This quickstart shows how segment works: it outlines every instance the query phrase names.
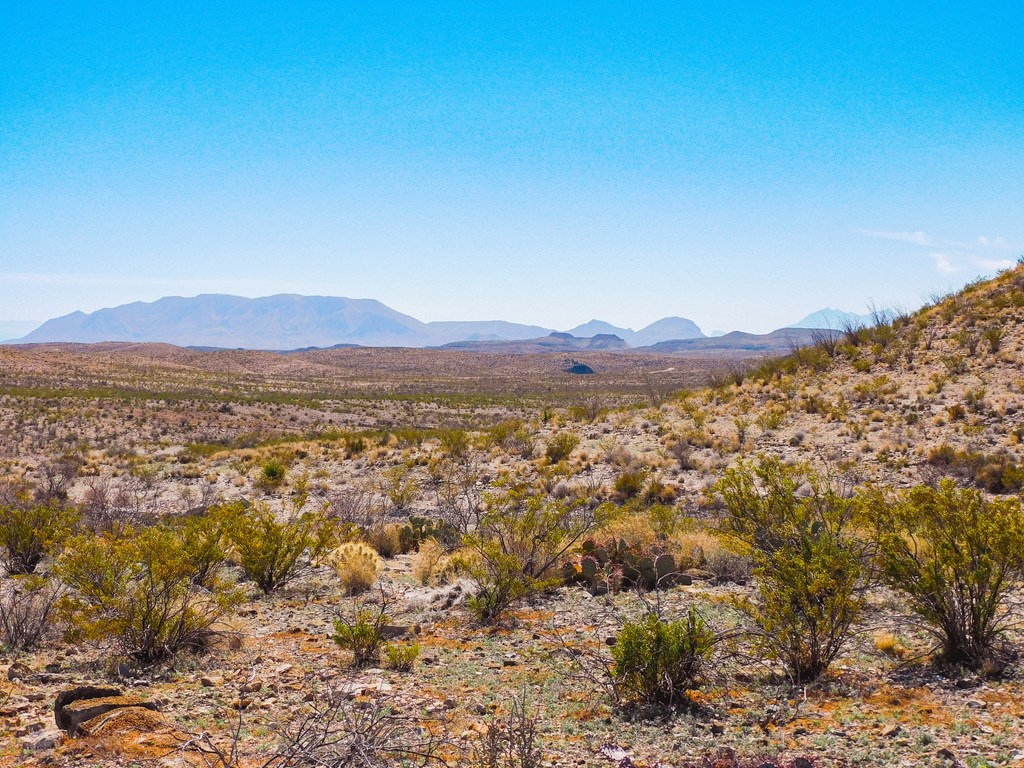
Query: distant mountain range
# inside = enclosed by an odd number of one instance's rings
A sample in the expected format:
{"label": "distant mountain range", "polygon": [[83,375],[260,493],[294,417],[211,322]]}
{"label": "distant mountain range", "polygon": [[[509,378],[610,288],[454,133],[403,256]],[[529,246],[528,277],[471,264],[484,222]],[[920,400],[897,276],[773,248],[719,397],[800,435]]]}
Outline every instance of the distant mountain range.
{"label": "distant mountain range", "polygon": [[[19,339],[18,343],[162,342],[180,346],[280,350],[358,345],[367,346],[425,347],[454,346],[464,349],[508,349],[512,347],[535,351],[585,349],[615,350],[657,347],[668,342],[697,350],[732,346],[742,340],[734,334],[725,334],[724,341],[708,346],[707,338],[693,321],[680,317],[666,317],[636,331],[595,319],[562,333],[546,327],[501,321],[462,321],[424,322],[397,311],[376,300],[285,294],[256,298],[206,293],[195,297],[166,297],[153,302],[137,302],[87,313],[80,311],[49,320]],[[841,327],[846,318],[857,315],[826,309],[808,316],[793,327]],[[822,325],[810,326],[817,319]]]}
{"label": "distant mountain range", "polygon": [[824,308],[808,315],[800,321],[789,326],[791,328],[808,328],[842,330],[847,327],[868,326],[873,325],[873,317],[869,314],[860,314],[829,308]]}
{"label": "distant mountain range", "polygon": [[[376,300],[284,294],[258,298],[208,294],[189,298],[166,297],[153,302],[138,302],[88,313],[76,312],[47,321],[16,341],[20,343],[68,342],[91,343],[104,341],[161,342],[182,346],[285,350],[345,345],[419,347],[441,346],[459,342],[491,342],[535,339],[548,336],[555,329],[501,321],[446,321],[425,323],[391,308]],[[595,320],[570,332],[571,336],[582,336],[581,329],[592,328],[585,336],[617,336],[621,346],[643,346],[671,339],[704,337],[692,320],[670,316],[635,332]]]}

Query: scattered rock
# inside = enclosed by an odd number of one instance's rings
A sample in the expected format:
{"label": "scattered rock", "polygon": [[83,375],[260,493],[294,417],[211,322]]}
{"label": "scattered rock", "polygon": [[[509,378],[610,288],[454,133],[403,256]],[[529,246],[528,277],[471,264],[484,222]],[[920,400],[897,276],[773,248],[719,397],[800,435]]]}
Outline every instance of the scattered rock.
{"label": "scattered rock", "polygon": [[78,735],[80,726],[90,720],[113,710],[128,707],[142,708],[156,711],[157,707],[154,703],[134,697],[124,696],[120,689],[92,686],[80,686],[75,688],[61,691],[56,697],[54,713],[56,726],[71,736]]}
{"label": "scattered rock", "polygon": [[62,731],[56,730],[50,730],[42,733],[36,733],[26,738],[21,739],[20,744],[22,748],[28,751],[44,751],[54,749],[63,742],[65,735]]}
{"label": "scattered rock", "polygon": [[21,662],[12,663],[7,672],[7,679],[10,681],[26,681],[32,679],[34,675],[33,671],[25,664]]}
{"label": "scattered rock", "polygon": [[200,684],[204,687],[219,687],[223,685],[224,681],[223,676],[211,675],[207,675],[200,678]]}

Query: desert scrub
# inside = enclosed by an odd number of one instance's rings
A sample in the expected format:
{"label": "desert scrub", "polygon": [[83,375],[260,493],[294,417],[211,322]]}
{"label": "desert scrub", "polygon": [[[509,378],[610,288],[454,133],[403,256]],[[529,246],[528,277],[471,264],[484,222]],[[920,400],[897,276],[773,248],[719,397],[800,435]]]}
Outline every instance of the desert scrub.
{"label": "desert scrub", "polygon": [[444,548],[438,540],[431,538],[422,542],[412,564],[412,573],[417,582],[425,586],[432,586],[440,583],[448,565],[448,557]]}
{"label": "desert scrub", "polygon": [[212,588],[218,580],[227,558],[226,536],[223,527],[223,522],[218,516],[207,513],[186,516],[178,521],[177,526],[178,533],[182,539],[185,550],[193,566],[193,580],[195,584],[207,588]]}
{"label": "desert scrub", "polygon": [[143,663],[158,661],[183,650],[199,651],[205,648],[216,623],[237,600],[235,592],[219,585],[211,590],[198,587],[194,581],[194,564],[181,536],[168,527],[151,527],[138,530],[127,530],[121,537],[82,535],[72,539],[55,565],[55,573],[71,590],[60,606],[73,638],[112,642],[119,653]]}
{"label": "desert scrub", "polygon": [[417,643],[399,644],[389,645],[385,647],[385,667],[392,670],[400,672],[409,672],[413,670],[416,660],[419,656],[421,651],[421,646]]}
{"label": "desert scrub", "polygon": [[560,432],[549,439],[546,444],[545,455],[549,463],[556,464],[568,458],[575,449],[579,445],[580,439],[577,435],[571,432]]}
{"label": "desert scrub", "polygon": [[338,646],[353,653],[353,666],[358,667],[372,666],[379,662],[380,654],[385,642],[384,629],[389,620],[386,610],[386,601],[376,610],[357,604],[351,612],[339,615],[334,622],[334,633],[331,638]]}
{"label": "desert scrub", "polygon": [[638,621],[627,621],[623,626],[611,651],[614,664],[612,671],[615,695],[620,703],[632,703],[648,706],[682,707],[689,702],[688,691],[696,688],[701,674],[714,649],[716,637],[696,611],[690,608],[684,620],[668,621],[652,611]]}
{"label": "desert scrub", "polygon": [[873,520],[877,536],[882,574],[886,582],[903,594],[922,628],[938,641],[940,660],[950,664],[962,664],[978,671],[999,666],[1000,646],[1012,622],[1007,596],[1024,574],[1024,514],[1019,497],[989,500],[978,490],[957,487],[952,479],[944,479],[937,488],[922,486],[898,493],[877,488],[869,490],[863,497],[868,519]]}
{"label": "desert scrub", "polygon": [[598,523],[605,509],[592,510],[575,499],[555,499],[539,494],[525,483],[506,478],[485,499],[485,513],[479,527],[464,540],[473,557],[470,574],[476,585],[476,593],[467,603],[477,619],[483,623],[494,623],[500,620],[510,607],[529,596],[558,584],[560,580],[557,567],[571,548]]}
{"label": "desert scrub", "polygon": [[338,576],[343,590],[348,595],[356,595],[364,592],[373,586],[384,567],[384,562],[372,547],[362,542],[345,542],[332,552],[329,559],[331,564]]}
{"label": "desert scrub", "polygon": [[866,592],[871,583],[870,543],[855,533],[856,504],[830,482],[803,466],[787,466],[776,458],[763,457],[756,463],[743,463],[727,471],[714,488],[724,502],[723,532],[751,551],[758,592],[757,599],[738,603],[755,625],[757,644],[767,658],[779,660],[795,683],[805,683],[819,678],[844,648],[852,625],[864,613]]}
{"label": "desert scrub", "polygon": [[57,607],[64,589],[58,580],[34,574],[0,580],[0,644],[9,649],[30,650],[39,645],[53,627]]}
{"label": "desert scrub", "polygon": [[39,503],[22,500],[13,504],[0,506],[0,545],[3,549],[3,563],[10,574],[31,574],[46,554],[54,554],[71,534],[78,519],[77,512],[56,500]]}
{"label": "desert scrub", "polygon": [[257,503],[248,507],[238,504],[222,505],[210,511],[222,524],[227,536],[232,554],[247,576],[267,595],[302,576],[313,562],[330,548],[336,537],[336,526],[325,510],[309,511],[294,510],[280,518],[265,504]]}
{"label": "desert scrub", "polygon": [[287,477],[287,468],[283,463],[275,459],[269,461],[262,465],[260,472],[254,484],[259,490],[270,491],[277,490],[285,484]]}

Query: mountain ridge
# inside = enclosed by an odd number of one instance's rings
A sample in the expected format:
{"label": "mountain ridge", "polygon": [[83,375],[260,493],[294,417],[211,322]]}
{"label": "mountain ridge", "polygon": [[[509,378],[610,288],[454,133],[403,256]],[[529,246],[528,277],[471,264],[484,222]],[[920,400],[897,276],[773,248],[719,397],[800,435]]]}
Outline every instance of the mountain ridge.
{"label": "mountain ridge", "polygon": [[[251,298],[222,294],[201,294],[194,297],[167,296],[152,302],[133,302],[88,313],[77,311],[49,320],[14,342],[19,343],[46,343],[51,342],[94,343],[112,341],[167,343],[179,346],[286,350],[354,344],[365,346],[432,347],[464,342],[505,342],[543,338],[556,331],[546,327],[499,320],[423,322],[373,299],[285,294]],[[698,325],[685,318],[668,316],[636,332],[596,320],[587,325],[595,325],[593,336],[617,336],[625,346],[640,346],[676,338],[703,338]]]}

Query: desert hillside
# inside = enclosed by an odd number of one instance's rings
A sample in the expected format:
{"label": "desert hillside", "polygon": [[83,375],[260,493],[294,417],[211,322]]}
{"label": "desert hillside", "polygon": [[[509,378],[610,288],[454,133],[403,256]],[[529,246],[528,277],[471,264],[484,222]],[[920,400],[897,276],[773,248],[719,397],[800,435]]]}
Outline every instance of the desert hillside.
{"label": "desert hillside", "polygon": [[[371,348],[294,353],[189,350],[165,345],[36,345],[0,348],[0,550],[7,574],[0,578],[0,765],[385,766],[389,765],[600,766],[1014,765],[1024,760],[1019,618],[1023,465],[1024,266],[905,315],[877,317],[872,325],[818,333],[813,344],[783,357],[710,359],[581,351],[571,357]],[[953,516],[972,504],[981,543],[968,580],[978,595],[988,559],[1001,564],[990,633],[959,657],[899,584],[898,543],[921,540],[924,559],[943,551],[923,520],[908,516],[927,502]],[[578,362],[595,374],[567,373]]]}

